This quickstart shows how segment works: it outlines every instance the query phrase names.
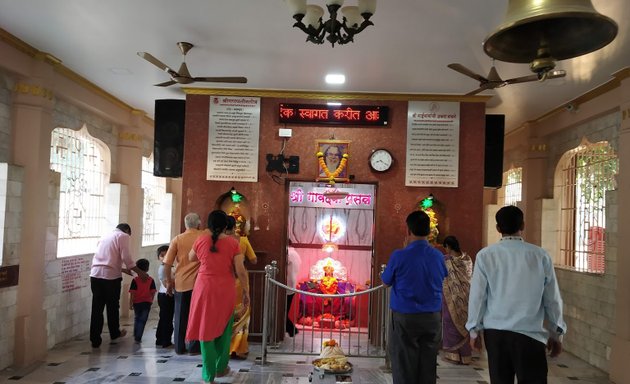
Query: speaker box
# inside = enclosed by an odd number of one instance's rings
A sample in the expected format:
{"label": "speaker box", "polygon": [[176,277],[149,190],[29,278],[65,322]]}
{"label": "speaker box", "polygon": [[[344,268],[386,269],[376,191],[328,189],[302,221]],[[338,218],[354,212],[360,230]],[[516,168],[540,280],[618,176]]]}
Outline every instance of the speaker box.
{"label": "speaker box", "polygon": [[165,177],[178,178],[182,176],[184,145],[185,105],[185,100],[166,99],[166,100],[155,100],[154,153],[154,176]]}
{"label": "speaker box", "polygon": [[287,172],[290,174],[295,174],[299,173],[299,156],[290,156],[288,160],[288,167]]}
{"label": "speaker box", "polygon": [[484,187],[495,188],[500,188],[502,184],[504,141],[504,137],[505,115],[486,115],[485,138],[484,180]]}

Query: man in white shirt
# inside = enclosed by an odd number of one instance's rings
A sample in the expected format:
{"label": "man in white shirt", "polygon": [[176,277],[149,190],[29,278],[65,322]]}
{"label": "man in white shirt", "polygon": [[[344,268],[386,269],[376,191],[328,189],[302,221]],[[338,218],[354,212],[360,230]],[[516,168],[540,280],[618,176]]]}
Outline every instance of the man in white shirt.
{"label": "man in white shirt", "polygon": [[562,302],[551,258],[545,250],[535,245],[524,242],[521,236],[524,225],[523,213],[517,206],[505,206],[496,213],[497,230],[503,235],[500,241],[481,250],[477,255],[471,285],[468,319],[466,327],[470,332],[472,346],[482,329],[487,350],[491,384],[513,383],[515,375],[519,383],[547,383],[547,363],[545,346],[550,352],[550,356],[554,357],[561,353],[561,338],[567,329],[562,314]]}

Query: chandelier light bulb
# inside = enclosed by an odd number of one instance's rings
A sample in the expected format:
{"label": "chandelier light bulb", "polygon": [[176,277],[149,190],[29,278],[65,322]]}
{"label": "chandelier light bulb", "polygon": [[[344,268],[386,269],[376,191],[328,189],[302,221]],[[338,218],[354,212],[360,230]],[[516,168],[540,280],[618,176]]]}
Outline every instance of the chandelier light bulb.
{"label": "chandelier light bulb", "polygon": [[288,5],[293,16],[294,15],[305,15],[306,11],[306,0],[287,0]]}
{"label": "chandelier light bulb", "polygon": [[357,29],[362,23],[363,19],[359,12],[359,8],[356,6],[346,6],[341,8],[341,12],[346,19],[346,25],[350,28]]}
{"label": "chandelier light bulb", "polygon": [[307,26],[311,26],[314,28],[319,28],[321,23],[321,19],[324,13],[323,8],[317,5],[306,5],[306,14],[304,18],[304,22]]}
{"label": "chandelier light bulb", "polygon": [[358,6],[359,12],[362,16],[364,14],[368,14],[372,15],[375,13],[376,5],[376,0],[358,0]]}

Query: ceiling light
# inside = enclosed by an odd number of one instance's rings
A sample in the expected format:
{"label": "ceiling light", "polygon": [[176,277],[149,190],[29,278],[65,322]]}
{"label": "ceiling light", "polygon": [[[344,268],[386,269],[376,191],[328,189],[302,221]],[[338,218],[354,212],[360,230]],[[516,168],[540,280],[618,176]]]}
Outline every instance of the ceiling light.
{"label": "ceiling light", "polygon": [[327,102],[327,105],[330,106],[340,106],[342,105],[341,102]]}
{"label": "ceiling light", "polygon": [[[296,21],[293,26],[299,28],[308,35],[306,40],[316,44],[323,44],[324,40],[328,40],[332,45],[353,42],[353,36],[363,31],[367,26],[374,25],[369,19],[374,14],[376,6],[376,0],[358,0],[358,6],[348,6],[342,7],[344,0],[326,0],[326,5],[330,18],[325,21],[323,20],[324,12],[323,7],[316,5],[307,5],[305,0],[286,0]],[[338,20],[338,11],[341,10],[342,16],[341,20]]]}
{"label": "ceiling light", "polygon": [[328,84],[332,84],[337,85],[346,83],[345,82],[345,75],[341,74],[327,74],[325,78],[326,83]]}

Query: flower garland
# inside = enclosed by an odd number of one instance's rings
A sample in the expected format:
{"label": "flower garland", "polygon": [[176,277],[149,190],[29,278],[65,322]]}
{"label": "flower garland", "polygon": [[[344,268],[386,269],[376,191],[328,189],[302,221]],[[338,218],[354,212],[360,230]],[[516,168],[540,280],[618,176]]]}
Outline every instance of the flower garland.
{"label": "flower garland", "polygon": [[437,241],[437,238],[439,234],[438,223],[438,219],[435,212],[432,208],[434,202],[434,198],[432,194],[422,200],[419,205],[419,209],[425,212],[428,216],[430,220],[430,231],[427,237],[428,241],[433,244]]}
{"label": "flower garland", "polygon": [[324,156],[323,152],[317,152],[316,156],[318,157],[319,165],[328,179],[330,184],[333,185],[335,184],[335,180],[341,173],[345,167],[349,156],[348,154],[343,154],[342,159],[339,164],[335,171],[331,173],[326,164],[324,160]]}
{"label": "flower garland", "polygon": [[435,243],[439,234],[438,223],[438,219],[437,219],[435,211],[431,208],[423,209],[421,208],[428,216],[430,220],[430,232],[428,236],[427,235],[427,239],[431,244]]}
{"label": "flower garland", "polygon": [[246,220],[240,212],[240,209],[238,204],[237,204],[230,210],[231,211],[227,214],[234,217],[236,221],[235,228],[234,230],[237,235],[241,236],[245,236],[245,224]]}

